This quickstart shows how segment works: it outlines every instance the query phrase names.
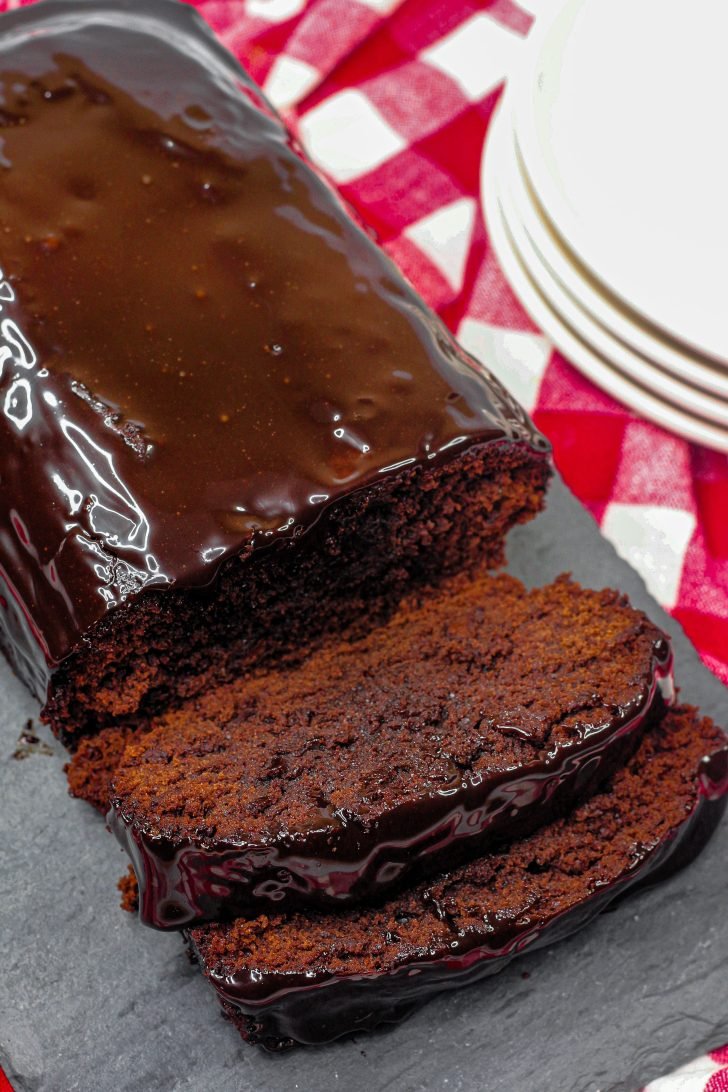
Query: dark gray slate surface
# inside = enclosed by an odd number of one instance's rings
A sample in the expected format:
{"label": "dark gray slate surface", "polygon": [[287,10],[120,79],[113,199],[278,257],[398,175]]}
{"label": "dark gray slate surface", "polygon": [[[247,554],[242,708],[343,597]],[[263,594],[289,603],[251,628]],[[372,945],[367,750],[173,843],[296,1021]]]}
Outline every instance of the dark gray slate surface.
{"label": "dark gray slate surface", "polygon": [[[60,747],[52,758],[38,753],[19,762],[11,758],[22,724],[38,710],[2,663],[0,667],[0,931],[2,959],[0,990],[0,1060],[19,1089],[41,1092],[330,1092],[359,1092],[437,1090],[455,1092],[626,1092],[728,1038],[728,824],[724,824],[700,861],[662,887],[636,897],[560,946],[522,958],[495,979],[434,1001],[398,1029],[316,1050],[272,1058],[245,1046],[218,1014],[214,995],[183,956],[178,938],[144,929],[119,910],[115,882],[124,869],[124,858],[89,807],[66,796]],[[620,561],[575,500],[556,484],[546,515],[514,534],[509,552],[511,570],[531,583],[545,582],[567,568],[585,584],[619,586],[674,634],[682,694],[727,723],[727,692],[702,666],[677,627],[653,604],[636,574]]]}

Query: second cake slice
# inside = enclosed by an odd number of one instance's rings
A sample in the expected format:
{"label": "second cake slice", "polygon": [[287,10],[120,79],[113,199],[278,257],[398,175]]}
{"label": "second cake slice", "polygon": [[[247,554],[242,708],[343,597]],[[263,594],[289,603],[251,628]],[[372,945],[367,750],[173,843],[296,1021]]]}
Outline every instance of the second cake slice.
{"label": "second cake slice", "polygon": [[[635,755],[598,794],[566,816],[525,839],[419,883],[371,907],[349,907],[341,913],[302,912],[289,915],[270,914],[196,928],[187,933],[191,950],[229,1017],[245,1039],[274,1051],[298,1044],[318,1044],[399,1021],[437,993],[471,984],[502,970],[514,957],[569,936],[630,891],[658,882],[689,863],[703,848],[724,813],[728,790],[728,751],[725,733],[691,707],[673,709],[656,729],[647,733]],[[559,998],[543,996],[543,1003],[559,1005]],[[606,957],[625,959],[623,950]],[[629,914],[622,925],[629,932]]]}
{"label": "second cake slice", "polygon": [[140,884],[141,917],[148,923],[166,929],[260,907],[301,903],[334,905],[374,896],[425,865],[430,869],[464,849],[472,854],[498,839],[524,835],[586,797],[628,759],[648,725],[659,720],[671,698],[671,658],[667,637],[615,592],[586,590],[564,578],[544,589],[528,591],[514,578],[504,575],[465,583],[402,610],[386,625],[355,641],[334,643],[292,671],[269,671],[238,685],[226,685],[159,719],[151,730],[131,737],[114,775],[110,823],[129,853]]}

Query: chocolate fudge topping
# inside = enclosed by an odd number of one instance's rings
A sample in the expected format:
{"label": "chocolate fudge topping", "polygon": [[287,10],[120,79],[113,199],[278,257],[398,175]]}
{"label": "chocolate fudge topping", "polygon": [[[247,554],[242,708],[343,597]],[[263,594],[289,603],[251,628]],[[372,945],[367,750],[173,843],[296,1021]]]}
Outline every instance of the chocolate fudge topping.
{"label": "chocolate fudge topping", "polygon": [[0,406],[0,570],[4,643],[15,646],[16,665],[41,695],[49,673],[108,611],[144,589],[205,586],[230,555],[299,535],[339,498],[407,467],[440,463],[476,443],[512,440],[543,451],[546,444],[502,388],[477,368],[302,158],[249,79],[186,4],[100,0],[92,5],[57,0],[4,16],[0,55]]}

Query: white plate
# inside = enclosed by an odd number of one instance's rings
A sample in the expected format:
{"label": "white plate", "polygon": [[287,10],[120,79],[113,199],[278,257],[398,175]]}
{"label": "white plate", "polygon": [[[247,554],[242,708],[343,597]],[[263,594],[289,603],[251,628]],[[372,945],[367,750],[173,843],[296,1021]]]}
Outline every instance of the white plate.
{"label": "white plate", "polygon": [[582,308],[589,312],[592,318],[626,346],[676,376],[728,401],[728,369],[706,357],[701,357],[682,347],[679,342],[660,337],[656,331],[638,321],[582,266],[564,244],[538,204],[532,185],[524,175],[524,167],[513,128],[510,95],[506,92],[496,124],[505,132],[492,136],[507,145],[504,154],[509,160],[503,164],[508,174],[507,190],[519,220],[551,274]]}
{"label": "white plate", "polygon": [[493,148],[494,142],[487,140],[481,166],[481,189],[488,234],[505,274],[524,307],[536,323],[552,340],[558,349],[600,387],[612,396],[663,427],[692,440],[728,454],[728,431],[682,411],[615,370],[611,363],[596,351],[554,310],[536,284],[518,255],[503,218],[494,181]]}
{"label": "white plate", "polygon": [[515,126],[525,163],[541,203],[566,242],[585,265],[627,306],[676,338],[728,365],[728,146],[725,110],[728,99],[728,65],[724,62],[728,37],[728,4],[723,0],[560,0],[540,14],[513,81]]}
{"label": "white plate", "polygon": [[501,212],[507,229],[519,258],[550,305],[575,331],[589,345],[624,374],[634,379],[643,387],[676,406],[720,425],[728,429],[728,403],[690,386],[663,372],[654,365],[625,346],[600,325],[594,322],[586,312],[551,274],[527,234],[514,218],[513,211],[505,197],[500,193]]}
{"label": "white plate", "polygon": [[488,139],[492,142],[489,184],[494,187],[505,224],[519,258],[550,305],[576,332],[588,344],[626,375],[636,380],[640,385],[680,408],[728,428],[728,400],[715,397],[686,383],[657,367],[653,361],[632,350],[592,317],[575,296],[554,274],[520,219],[520,209],[513,200],[517,167],[508,143],[507,116],[500,112],[493,121]]}

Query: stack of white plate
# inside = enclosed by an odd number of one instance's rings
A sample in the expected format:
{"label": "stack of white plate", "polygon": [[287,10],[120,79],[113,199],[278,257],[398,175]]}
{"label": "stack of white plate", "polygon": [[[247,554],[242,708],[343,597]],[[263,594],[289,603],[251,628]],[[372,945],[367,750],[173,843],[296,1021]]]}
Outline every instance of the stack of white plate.
{"label": "stack of white plate", "polygon": [[505,272],[526,309],[564,355],[605,390],[641,414],[690,439],[728,452],[728,7],[724,0],[562,0],[549,6],[538,16],[489,132],[483,159],[482,188],[488,232]]}

